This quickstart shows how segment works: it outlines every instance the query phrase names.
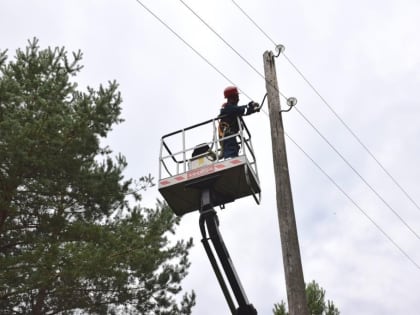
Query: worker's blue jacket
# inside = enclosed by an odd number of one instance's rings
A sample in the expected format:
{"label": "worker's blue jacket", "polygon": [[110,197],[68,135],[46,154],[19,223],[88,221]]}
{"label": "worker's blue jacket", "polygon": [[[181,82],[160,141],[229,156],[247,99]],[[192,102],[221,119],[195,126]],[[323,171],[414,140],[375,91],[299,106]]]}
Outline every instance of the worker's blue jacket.
{"label": "worker's blue jacket", "polygon": [[[224,103],[220,111],[220,116],[227,116],[222,118],[221,119],[221,123],[225,123],[228,126],[224,134],[224,137],[237,133],[238,133],[239,129],[237,117],[244,115],[248,105],[239,106],[233,103]],[[223,140],[223,158],[234,157],[238,155],[239,151],[239,145],[237,142],[235,137]]]}

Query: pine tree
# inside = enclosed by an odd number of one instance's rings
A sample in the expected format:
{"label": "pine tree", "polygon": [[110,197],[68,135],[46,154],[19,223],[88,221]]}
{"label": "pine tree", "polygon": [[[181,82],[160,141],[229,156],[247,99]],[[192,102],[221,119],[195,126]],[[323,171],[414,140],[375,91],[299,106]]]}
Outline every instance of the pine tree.
{"label": "pine tree", "polygon": [[[309,311],[311,315],[339,315],[340,313],[332,301],[328,300],[325,303],[325,293],[327,292],[314,281],[306,284],[306,295],[308,306]],[[274,304],[273,315],[288,315],[287,309],[284,301]]]}
{"label": "pine tree", "polygon": [[90,87],[83,93],[72,80],[81,70],[82,52],[75,52],[70,58],[64,48],[40,49],[37,39],[32,39],[25,50],[18,49],[13,61],[7,62],[7,50],[0,53],[0,314],[131,314],[190,314],[195,301],[194,292],[178,297],[182,290],[180,284],[189,267],[188,252],[193,240],[170,242],[170,236],[179,222],[165,203],[158,202],[156,209],[143,208],[140,204],[140,192],[153,184],[150,176],[137,180],[125,179],[122,174],[127,162],[122,155],[113,156],[110,148],[101,146],[100,139],[106,137],[113,125],[123,122],[120,117],[122,100],[116,82],[110,82],[96,90]]}

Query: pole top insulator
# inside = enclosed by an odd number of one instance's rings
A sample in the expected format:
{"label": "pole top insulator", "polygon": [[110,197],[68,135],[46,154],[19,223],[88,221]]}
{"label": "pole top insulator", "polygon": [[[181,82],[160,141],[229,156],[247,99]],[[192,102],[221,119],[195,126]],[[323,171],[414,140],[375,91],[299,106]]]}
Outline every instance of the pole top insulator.
{"label": "pole top insulator", "polygon": [[282,53],[284,52],[285,48],[285,46],[281,44],[277,44],[279,45],[276,45],[275,50],[277,55],[275,56],[277,57]]}

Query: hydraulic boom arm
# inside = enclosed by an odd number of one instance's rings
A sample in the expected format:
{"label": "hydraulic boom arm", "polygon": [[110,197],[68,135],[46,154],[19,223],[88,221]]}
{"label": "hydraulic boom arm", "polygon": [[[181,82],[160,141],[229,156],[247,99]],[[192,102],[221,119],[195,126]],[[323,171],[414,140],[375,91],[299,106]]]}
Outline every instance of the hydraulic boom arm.
{"label": "hydraulic boom arm", "polygon": [[[235,315],[257,315],[257,312],[253,305],[249,303],[226,247],[218,227],[219,223],[216,212],[211,206],[211,193],[210,189],[204,189],[202,192],[202,198],[199,223],[202,236],[203,237],[202,242],[223,292],[232,314]],[[237,309],[236,307],[214,254],[209,241],[210,239],[216,252],[232,291],[238,304]],[[209,236],[208,238],[206,231],[206,226]]]}

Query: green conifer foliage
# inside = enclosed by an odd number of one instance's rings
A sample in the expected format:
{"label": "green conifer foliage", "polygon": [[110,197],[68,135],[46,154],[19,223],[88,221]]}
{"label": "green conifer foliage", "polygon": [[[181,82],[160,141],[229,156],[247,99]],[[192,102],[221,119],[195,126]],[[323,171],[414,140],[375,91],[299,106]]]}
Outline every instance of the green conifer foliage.
{"label": "green conifer foliage", "polygon": [[109,148],[101,146],[100,139],[106,137],[112,126],[121,122],[121,98],[116,81],[82,93],[72,79],[81,71],[82,55],[80,51],[69,56],[64,48],[40,49],[37,39],[32,39],[25,50],[17,50],[14,59],[8,62],[6,51],[0,52],[0,314],[190,314],[195,301],[194,292],[178,297],[182,290],[180,284],[189,267],[188,252],[193,240],[172,242],[168,239],[179,222],[165,203],[158,203],[155,210],[140,207],[140,191],[152,185],[152,177],[143,177],[138,180],[126,179],[121,175],[127,163],[122,155],[113,156]]}
{"label": "green conifer foliage", "polygon": [[[325,303],[325,294],[326,292],[317,282],[313,281],[308,283],[305,288],[308,307],[310,315],[338,315],[341,314],[332,301],[328,300]],[[281,301],[280,303],[275,303],[273,311],[273,315],[287,315],[289,314],[287,310],[285,302]]]}

